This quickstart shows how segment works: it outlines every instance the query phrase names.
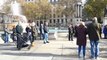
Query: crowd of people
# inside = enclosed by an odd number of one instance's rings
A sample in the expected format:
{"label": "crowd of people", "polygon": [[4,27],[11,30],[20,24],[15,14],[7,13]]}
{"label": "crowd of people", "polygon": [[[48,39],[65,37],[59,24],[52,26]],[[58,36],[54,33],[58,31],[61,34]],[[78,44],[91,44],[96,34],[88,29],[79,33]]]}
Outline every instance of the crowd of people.
{"label": "crowd of people", "polygon": [[[91,57],[89,58],[96,58],[96,60],[99,55],[99,42],[102,37],[101,32],[105,33],[104,34],[104,37],[106,40],[107,36],[107,26],[106,24],[102,30],[102,28],[101,23],[100,25],[97,21],[97,18],[95,17],[91,20],[92,22],[86,25],[85,22],[81,21],[79,25],[73,26],[71,23],[68,27],[68,36],[69,34],[68,39],[69,41],[73,41],[73,36],[76,37],[77,42],[76,40],[76,42],[78,46],[78,57],[81,57],[85,58],[86,50],[87,41],[89,38],[90,42],[90,47]],[[82,52],[82,54],[81,54],[81,50]],[[83,55],[84,56],[80,56],[82,55]]]}
{"label": "crowd of people", "polygon": [[[49,33],[48,26],[48,22],[45,21],[44,24],[41,20],[39,28],[37,28],[38,26],[33,22],[28,23],[28,25],[25,29],[25,32],[23,32],[24,28],[22,26],[20,22],[17,22],[19,23],[15,26],[13,26],[12,33],[9,33],[9,30],[6,28],[5,27],[4,36],[5,34],[4,39],[4,43],[8,43],[9,41],[9,34],[11,34],[11,37],[14,43],[15,41],[17,43],[17,47],[20,51],[19,47],[20,49],[22,43],[23,44],[24,44],[29,42],[30,40],[30,42],[29,45],[30,43],[29,50],[30,48],[30,47],[34,45],[34,40],[36,40],[37,36],[40,35],[40,39],[42,39],[44,44],[49,43],[48,38],[48,31]],[[39,29],[40,33],[38,31]],[[23,45],[23,46],[24,46],[25,45]]]}
{"label": "crowd of people", "polygon": [[[90,41],[90,47],[91,57],[89,58],[96,58],[96,60],[99,55],[99,42],[101,37],[102,39],[101,32],[105,33],[104,34],[104,38],[107,39],[107,25],[104,26],[103,31],[101,25],[97,22],[97,18],[95,17],[91,20],[92,22],[86,25],[84,22],[80,22],[80,24],[75,26],[72,25],[74,24],[70,24],[68,27],[68,39],[69,41],[73,41],[74,38],[73,37],[75,36],[77,40],[76,42],[78,46],[78,55],[79,59],[81,57],[85,58],[86,52],[87,38],[87,34]],[[34,23],[33,21],[33,23],[29,23],[29,24],[26,28],[26,30],[25,28],[26,34],[25,39],[30,41],[31,45],[30,43],[30,47],[33,46],[34,39],[35,41],[38,35],[38,31],[36,30],[39,30],[35,27],[37,27]],[[44,44],[49,43],[48,38],[49,29],[48,28],[48,22],[45,21],[44,24],[41,20],[40,23],[39,29],[40,33],[39,32],[40,36],[40,39],[42,39]],[[22,44],[20,42],[21,39],[22,41],[21,36],[24,35],[23,30],[23,29],[20,23],[19,22],[17,26],[13,26],[13,30],[12,28],[13,34],[12,32],[13,39],[12,37],[13,41],[17,41],[17,49],[18,48],[21,46],[18,46],[18,44]],[[8,33],[9,35],[7,28],[5,30],[5,37],[4,42],[7,43],[9,38],[8,37]],[[82,55],[84,56],[81,56],[81,52],[82,50]]]}

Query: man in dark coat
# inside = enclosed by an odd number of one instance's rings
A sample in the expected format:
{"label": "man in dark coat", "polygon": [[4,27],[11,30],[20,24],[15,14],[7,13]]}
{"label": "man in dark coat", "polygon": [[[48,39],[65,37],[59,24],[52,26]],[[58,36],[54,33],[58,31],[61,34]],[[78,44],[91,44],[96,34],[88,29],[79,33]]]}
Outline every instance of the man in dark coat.
{"label": "man in dark coat", "polygon": [[96,60],[99,54],[99,42],[100,36],[99,32],[101,27],[99,25],[97,21],[97,18],[95,16],[94,19],[92,21],[92,23],[91,23],[87,26],[88,34],[90,40],[91,50],[91,58],[96,58]]}
{"label": "man in dark coat", "polygon": [[21,23],[17,23],[19,24],[16,26],[16,31],[19,35],[20,34],[23,32],[23,27],[22,29]]}
{"label": "man in dark coat", "polygon": [[22,47],[23,43],[22,41],[23,41],[22,35],[23,29],[21,25],[21,22],[18,22],[18,25],[16,27],[17,39],[17,47],[19,51]]}
{"label": "man in dark coat", "polygon": [[73,41],[73,39],[74,29],[72,24],[71,23],[68,27],[68,36],[69,34],[68,39],[69,41]]}
{"label": "man in dark coat", "polygon": [[[81,50],[83,50],[83,58],[85,58],[85,54],[86,46],[86,38],[87,30],[83,22],[79,23],[81,24],[76,28],[76,33],[77,37],[76,35],[77,39],[78,51],[78,56],[80,57]],[[82,49],[82,47],[83,47],[83,48]]]}
{"label": "man in dark coat", "polygon": [[44,41],[44,25],[42,21],[40,21],[40,28],[39,26],[40,34],[40,40],[42,37]]}

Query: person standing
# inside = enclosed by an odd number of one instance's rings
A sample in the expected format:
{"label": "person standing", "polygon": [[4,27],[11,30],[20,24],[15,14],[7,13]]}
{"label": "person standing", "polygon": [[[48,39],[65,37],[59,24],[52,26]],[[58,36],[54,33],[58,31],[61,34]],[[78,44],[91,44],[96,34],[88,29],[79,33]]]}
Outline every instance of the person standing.
{"label": "person standing", "polygon": [[49,33],[48,26],[48,22],[45,21],[44,26],[44,44],[49,43],[48,38],[48,31]]}
{"label": "person standing", "polygon": [[31,31],[31,27],[29,25],[26,27],[27,37],[28,42],[30,39],[30,42],[32,38]]}
{"label": "person standing", "polygon": [[87,40],[86,37],[87,31],[86,27],[82,21],[80,24],[76,29],[76,33],[77,37],[76,35],[77,40],[78,50],[78,56],[80,59],[81,55],[81,50],[83,50],[83,58],[85,58],[85,56],[86,52],[85,54],[86,48],[86,44]]}
{"label": "person standing", "polygon": [[9,41],[9,30],[6,28],[5,27],[4,33],[5,37],[4,38],[4,43],[8,43]]}
{"label": "person standing", "polygon": [[105,25],[103,29],[104,37],[104,39],[107,39],[107,25]]}
{"label": "person standing", "polygon": [[13,33],[13,42],[17,41],[17,37],[16,30],[16,26],[13,26],[12,33],[13,31],[12,35]]}
{"label": "person standing", "polygon": [[31,26],[31,34],[32,38],[31,45],[33,46],[34,45],[34,41],[36,38],[36,33],[35,26]]}
{"label": "person standing", "polygon": [[18,25],[16,27],[17,39],[17,47],[19,51],[22,47],[23,42],[22,41],[22,37],[23,29],[21,25],[21,22],[18,22]]}
{"label": "person standing", "polygon": [[68,39],[69,41],[73,41],[73,39],[74,29],[72,24],[71,23],[68,27],[68,36],[69,34]]}
{"label": "person standing", "polygon": [[99,35],[100,27],[98,21],[97,23],[97,18],[95,16],[92,20],[92,23],[91,23],[87,25],[88,35],[90,40],[91,50],[91,58],[93,58],[97,59],[97,58],[99,55],[99,46],[100,34]]}
{"label": "person standing", "polygon": [[39,26],[40,34],[40,39],[43,39],[44,41],[44,25],[42,21],[40,21],[40,28]]}
{"label": "person standing", "polygon": [[16,32],[21,35],[23,33],[23,29],[21,25],[21,22],[18,22],[18,25],[16,27]]}

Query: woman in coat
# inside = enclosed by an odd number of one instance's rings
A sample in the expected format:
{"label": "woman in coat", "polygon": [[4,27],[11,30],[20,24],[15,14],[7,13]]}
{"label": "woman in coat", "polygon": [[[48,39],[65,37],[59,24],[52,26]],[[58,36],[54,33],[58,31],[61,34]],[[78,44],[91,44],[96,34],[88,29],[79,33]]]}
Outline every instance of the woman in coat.
{"label": "woman in coat", "polygon": [[81,53],[80,55],[82,48],[83,50],[83,58],[85,58],[85,54],[86,46],[86,33],[87,35],[86,27],[85,27],[83,22],[79,23],[81,24],[76,28],[76,33],[77,37],[76,35],[77,39],[78,51],[78,56],[80,59]]}
{"label": "woman in coat", "polygon": [[14,25],[12,30],[13,34],[12,32],[13,36],[13,38],[12,36],[13,42],[17,41],[17,39],[16,28]]}

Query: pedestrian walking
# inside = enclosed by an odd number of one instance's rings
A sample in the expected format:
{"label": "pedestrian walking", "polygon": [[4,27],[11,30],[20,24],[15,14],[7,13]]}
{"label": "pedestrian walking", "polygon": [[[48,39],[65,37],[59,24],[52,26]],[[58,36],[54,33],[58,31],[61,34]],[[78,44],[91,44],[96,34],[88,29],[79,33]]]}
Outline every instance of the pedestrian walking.
{"label": "pedestrian walking", "polygon": [[44,26],[44,44],[49,43],[48,38],[48,32],[49,34],[48,26],[48,22],[45,21]]}
{"label": "pedestrian walking", "polygon": [[99,32],[101,27],[100,28],[98,21],[97,23],[97,18],[95,16],[92,20],[92,23],[91,23],[87,25],[88,35],[90,40],[91,52],[91,58],[93,58],[97,59],[97,58],[99,55],[99,44],[100,36]]}
{"label": "pedestrian walking", "polygon": [[36,35],[35,26],[31,26],[31,37],[32,35],[31,45],[34,46],[34,40],[36,39]]}
{"label": "pedestrian walking", "polygon": [[12,33],[13,38],[12,36],[13,42],[17,41],[17,35],[16,30],[16,26],[13,26]]}
{"label": "pedestrian walking", "polygon": [[77,37],[76,35],[77,40],[78,50],[78,55],[79,59],[81,56],[81,52],[83,49],[82,55],[83,53],[83,58],[85,58],[85,56],[86,52],[85,54],[86,49],[86,45],[87,39],[86,38],[87,30],[85,24],[84,26],[84,22],[79,23],[81,24],[76,28],[76,33]]}
{"label": "pedestrian walking", "polygon": [[73,41],[74,29],[72,24],[71,23],[68,27],[68,39],[69,41]]}
{"label": "pedestrian walking", "polygon": [[22,32],[23,34],[23,29],[21,25],[21,21],[20,23],[19,21],[16,27],[17,39],[17,47],[19,51],[22,47],[23,43],[22,41],[23,41],[22,35],[23,37]]}

